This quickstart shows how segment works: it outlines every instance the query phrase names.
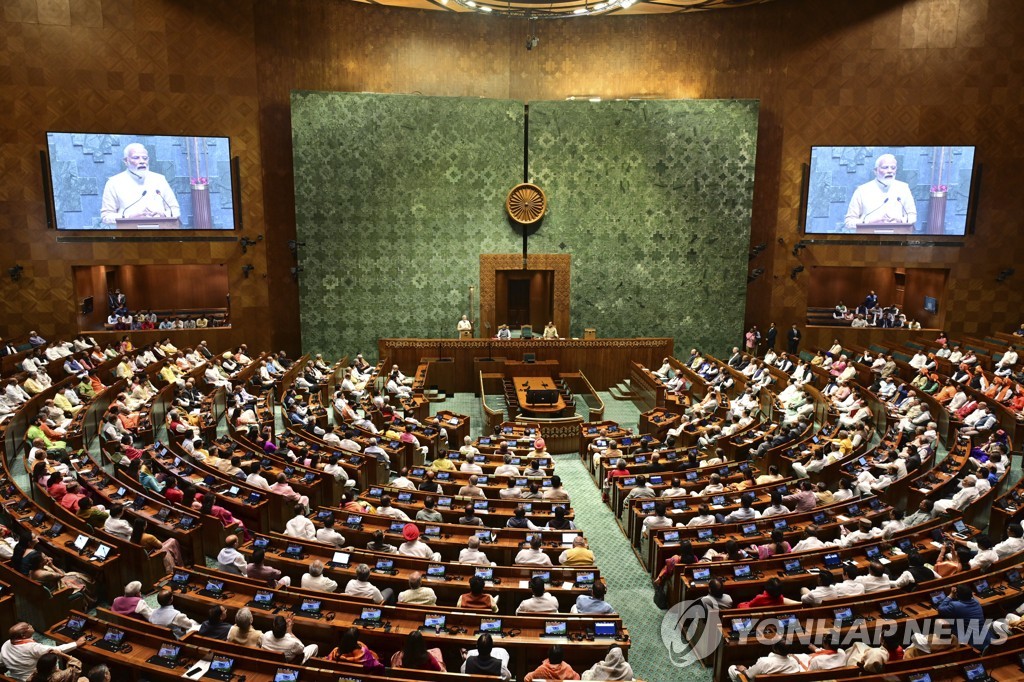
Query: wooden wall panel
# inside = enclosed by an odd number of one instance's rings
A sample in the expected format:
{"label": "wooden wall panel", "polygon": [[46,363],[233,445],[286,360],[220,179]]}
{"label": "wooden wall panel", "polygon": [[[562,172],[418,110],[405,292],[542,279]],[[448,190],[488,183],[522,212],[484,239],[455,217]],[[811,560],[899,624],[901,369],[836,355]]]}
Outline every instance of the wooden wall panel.
{"label": "wooden wall panel", "polygon": [[856,268],[848,267],[813,266],[803,275],[799,276],[809,278],[807,306],[812,307],[832,307],[841,301],[851,308],[855,307],[872,289],[877,293],[880,303],[887,306],[895,300],[895,272],[893,268],[873,267]]}
{"label": "wooden wall panel", "polygon": [[96,319],[105,318],[110,312],[107,302],[107,274],[113,278],[114,286],[124,292],[131,310],[142,309],[151,310],[227,308],[228,274],[225,266],[217,264],[198,265],[194,264],[176,265],[151,264],[147,265],[101,266],[73,267],[76,281],[75,294],[79,301],[88,295],[95,298]]}

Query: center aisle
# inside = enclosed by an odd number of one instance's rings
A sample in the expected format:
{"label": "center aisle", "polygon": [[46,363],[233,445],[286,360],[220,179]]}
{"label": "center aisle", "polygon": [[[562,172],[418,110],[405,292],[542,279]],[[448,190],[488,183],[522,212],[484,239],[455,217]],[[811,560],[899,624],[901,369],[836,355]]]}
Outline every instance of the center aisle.
{"label": "center aisle", "polygon": [[703,682],[711,679],[711,672],[698,666],[682,669],[672,666],[661,636],[662,611],[654,605],[652,582],[626,537],[619,528],[610,508],[602,502],[601,493],[578,455],[555,455],[555,468],[570,496],[575,511],[577,524],[587,538],[595,555],[595,562],[608,586],[607,601],[617,610],[630,633],[631,645],[628,659],[638,679],[653,682],[676,680]]}

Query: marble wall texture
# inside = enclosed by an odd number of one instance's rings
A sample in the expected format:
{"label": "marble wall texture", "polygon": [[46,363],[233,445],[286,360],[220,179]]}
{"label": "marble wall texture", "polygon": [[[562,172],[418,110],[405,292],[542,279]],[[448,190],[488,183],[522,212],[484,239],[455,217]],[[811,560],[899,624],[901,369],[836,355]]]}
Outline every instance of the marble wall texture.
{"label": "marble wall texture", "polygon": [[295,92],[292,97],[296,219],[300,261],[300,304],[303,351],[323,352],[329,358],[359,352],[375,356],[378,337],[453,337],[457,319],[468,312],[468,286],[478,287],[479,253],[513,253],[521,248],[504,215],[504,198],[522,176],[524,108],[520,102],[482,99],[311,92]]}
{"label": "marble wall texture", "polygon": [[[455,320],[467,311],[469,286],[479,292],[479,254],[521,252],[522,235],[506,221],[503,203],[508,190],[523,179],[526,106],[505,100],[311,92],[295,92],[291,98],[296,215],[300,263],[300,306],[304,351],[344,354],[373,353],[377,337],[452,337]],[[529,238],[529,253],[569,253],[572,257],[571,328],[561,332],[579,336],[586,327],[596,327],[601,337],[668,336],[721,353],[740,335],[743,320],[758,111],[757,101],[680,100],[651,102],[536,102],[528,104],[528,178],[546,190],[550,208],[540,227]]]}
{"label": "marble wall texture", "polygon": [[746,276],[757,137],[758,103],[752,100],[675,100],[620,102],[537,102],[529,104],[529,166],[531,178],[548,192],[550,210],[531,242],[531,251],[572,254],[572,334],[579,335],[585,327],[594,327],[604,337],[663,336],[676,338],[676,353],[687,352],[692,344],[718,354],[730,348],[741,335],[746,298]]}

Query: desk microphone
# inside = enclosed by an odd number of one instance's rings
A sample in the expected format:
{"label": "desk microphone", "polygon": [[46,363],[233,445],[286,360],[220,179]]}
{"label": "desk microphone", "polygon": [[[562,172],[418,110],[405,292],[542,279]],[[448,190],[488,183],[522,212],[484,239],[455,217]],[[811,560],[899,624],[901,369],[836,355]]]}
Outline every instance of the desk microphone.
{"label": "desk microphone", "polygon": [[135,201],[130,204],[123,209],[121,217],[125,219],[125,214],[127,210],[133,206],[141,201],[147,194],[148,190],[143,190],[143,191],[139,198]]}
{"label": "desk microphone", "polygon": [[161,199],[165,208],[169,215],[171,212],[171,208],[159,189],[156,189],[155,192]]}
{"label": "desk microphone", "polygon": [[868,216],[884,208],[888,201],[890,197],[886,197],[883,201],[882,204],[877,207],[863,216],[861,219],[862,222],[866,220]]}

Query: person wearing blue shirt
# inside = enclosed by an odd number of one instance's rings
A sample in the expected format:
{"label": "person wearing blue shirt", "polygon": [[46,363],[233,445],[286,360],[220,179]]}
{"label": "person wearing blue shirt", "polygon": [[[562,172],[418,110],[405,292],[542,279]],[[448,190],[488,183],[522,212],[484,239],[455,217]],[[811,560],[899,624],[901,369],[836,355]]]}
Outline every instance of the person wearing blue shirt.
{"label": "person wearing blue shirt", "polygon": [[610,614],[614,614],[615,610],[604,599],[606,592],[606,588],[603,583],[595,581],[592,587],[590,594],[579,596],[576,601],[575,608],[576,612],[580,614],[596,614],[601,615]]}
{"label": "person wearing blue shirt", "polygon": [[961,643],[967,643],[983,652],[988,647],[991,637],[991,631],[980,604],[974,597],[971,585],[966,583],[962,583],[957,585],[953,593],[938,604],[936,608],[939,617],[949,620],[953,627],[953,633]]}

